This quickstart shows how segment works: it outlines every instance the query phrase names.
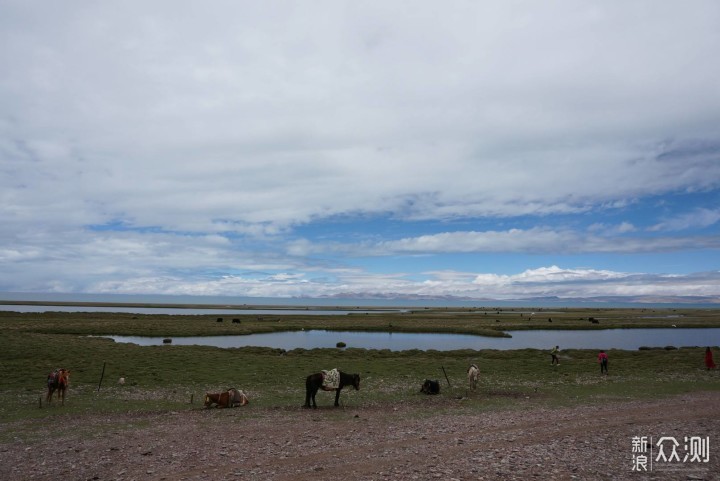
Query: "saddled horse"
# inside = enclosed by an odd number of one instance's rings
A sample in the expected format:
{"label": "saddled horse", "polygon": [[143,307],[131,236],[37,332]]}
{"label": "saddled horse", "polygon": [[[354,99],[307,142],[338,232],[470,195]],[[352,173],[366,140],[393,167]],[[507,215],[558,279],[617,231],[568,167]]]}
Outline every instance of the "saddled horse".
{"label": "saddled horse", "polygon": [[231,407],[242,406],[249,404],[249,399],[245,392],[241,390],[234,388],[229,388],[227,392],[228,392],[230,399],[230,403]]}
{"label": "saddled horse", "polygon": [[317,408],[315,397],[319,389],[327,391],[336,391],[334,406],[339,407],[339,399],[341,390],[346,386],[353,386],[356,391],[360,389],[360,374],[350,374],[339,371],[339,382],[337,387],[329,387],[324,385],[325,374],[322,372],[309,375],[306,379],[306,393],[305,408]]}
{"label": "saddled horse", "polygon": [[219,393],[206,393],[204,405],[207,409],[214,404],[217,408],[230,408],[238,406],[243,406],[249,403],[249,400],[246,394],[241,390],[234,388],[229,388],[227,391]]}
{"label": "saddled horse", "polygon": [[51,402],[53,393],[57,391],[58,400],[61,400],[62,405],[64,405],[65,394],[69,383],[69,375],[70,371],[64,368],[59,368],[49,374],[47,380],[47,386],[48,390],[46,400],[49,404]]}
{"label": "saddled horse", "polygon": [[471,364],[467,370],[467,374],[469,386],[471,390],[476,390],[479,376],[479,367],[475,364]]}
{"label": "saddled horse", "polygon": [[230,407],[230,398],[229,393],[227,391],[220,393],[206,393],[205,397],[204,406],[209,409],[213,404],[218,408],[225,408]]}

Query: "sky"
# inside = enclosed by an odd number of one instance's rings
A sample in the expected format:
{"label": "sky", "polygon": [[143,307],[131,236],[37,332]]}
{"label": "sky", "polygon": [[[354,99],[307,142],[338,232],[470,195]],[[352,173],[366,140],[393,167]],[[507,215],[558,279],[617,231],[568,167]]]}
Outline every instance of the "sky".
{"label": "sky", "polygon": [[312,1],[78,1],[33,3],[22,0],[0,1],[0,292],[207,295],[274,297],[454,296],[473,299],[703,296],[720,300],[720,5],[715,1],[388,1],[378,2]]}

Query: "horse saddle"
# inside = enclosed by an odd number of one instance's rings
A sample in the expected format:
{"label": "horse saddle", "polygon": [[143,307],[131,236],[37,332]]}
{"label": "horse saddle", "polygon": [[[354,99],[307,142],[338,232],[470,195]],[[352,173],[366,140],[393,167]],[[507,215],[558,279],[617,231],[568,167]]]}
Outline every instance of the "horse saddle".
{"label": "horse saddle", "polygon": [[53,385],[57,384],[59,375],[59,373],[57,370],[50,373],[49,374],[47,380],[47,384],[49,385]]}
{"label": "horse saddle", "polygon": [[339,388],[340,380],[340,376],[339,372],[337,368],[327,371],[321,371],[323,377],[322,390],[334,390]]}

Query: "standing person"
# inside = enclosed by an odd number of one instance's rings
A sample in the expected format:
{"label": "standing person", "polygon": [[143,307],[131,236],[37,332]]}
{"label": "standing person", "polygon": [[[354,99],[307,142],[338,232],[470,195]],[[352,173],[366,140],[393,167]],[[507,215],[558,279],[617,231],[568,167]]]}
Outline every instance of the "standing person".
{"label": "standing person", "polygon": [[716,366],[714,362],[713,357],[712,351],[709,346],[706,348],[705,357],[705,363],[707,370],[710,370],[715,368]]}
{"label": "standing person", "polygon": [[598,363],[600,364],[601,370],[601,374],[608,374],[608,356],[602,349],[598,355]]}
{"label": "standing person", "polygon": [[555,364],[559,365],[559,360],[558,356],[559,350],[559,346],[555,346],[551,351],[552,361],[551,360],[551,365],[555,365]]}

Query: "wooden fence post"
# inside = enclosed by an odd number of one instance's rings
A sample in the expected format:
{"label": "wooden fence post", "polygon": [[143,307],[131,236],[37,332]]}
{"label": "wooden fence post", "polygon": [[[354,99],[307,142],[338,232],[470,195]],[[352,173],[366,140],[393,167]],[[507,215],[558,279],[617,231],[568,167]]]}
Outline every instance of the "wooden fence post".
{"label": "wooden fence post", "polygon": [[103,366],[101,376],[98,387],[97,391],[99,392],[100,390],[104,375],[106,364],[104,361]]}
{"label": "wooden fence post", "polygon": [[443,366],[441,366],[442,369],[444,374],[449,387],[451,387],[451,384],[447,375]]}

